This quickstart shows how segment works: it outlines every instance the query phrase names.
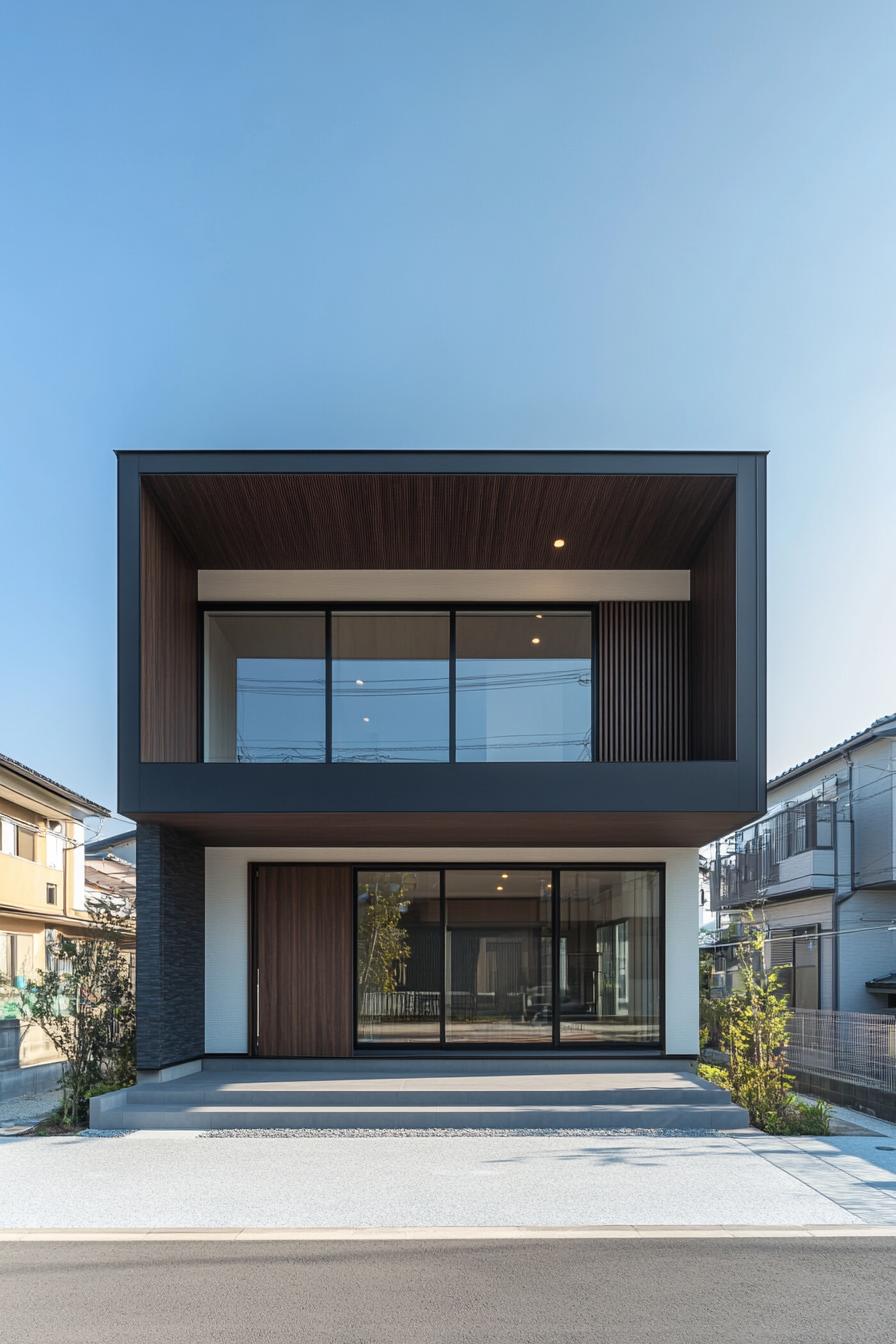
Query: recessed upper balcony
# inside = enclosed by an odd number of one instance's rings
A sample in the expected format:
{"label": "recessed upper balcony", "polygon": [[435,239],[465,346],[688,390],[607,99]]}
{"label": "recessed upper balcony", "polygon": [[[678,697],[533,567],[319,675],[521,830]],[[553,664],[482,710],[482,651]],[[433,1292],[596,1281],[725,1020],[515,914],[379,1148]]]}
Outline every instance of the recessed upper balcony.
{"label": "recessed upper balcony", "polygon": [[[376,810],[446,812],[652,812],[688,809],[749,816],[758,808],[758,727],[762,712],[764,459],[756,455],[446,454],[334,454],[158,454],[121,456],[122,572],[122,805],[131,813],[271,809],[275,798],[284,812]],[[160,773],[154,766],[200,767],[203,774]],[[707,766],[670,777],[668,767]],[[138,558],[129,526],[140,533]]]}

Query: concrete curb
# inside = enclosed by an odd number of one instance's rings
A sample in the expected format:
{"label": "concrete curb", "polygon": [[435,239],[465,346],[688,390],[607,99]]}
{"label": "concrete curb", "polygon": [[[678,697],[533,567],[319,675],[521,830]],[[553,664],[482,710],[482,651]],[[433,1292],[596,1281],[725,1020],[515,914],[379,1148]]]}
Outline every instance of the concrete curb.
{"label": "concrete curb", "polygon": [[547,1227],[540,1226],[343,1228],[332,1227],[256,1228],[156,1228],[0,1229],[0,1242],[123,1242],[198,1241],[252,1242],[417,1241],[654,1239],[745,1239],[806,1238],[811,1239],[896,1238],[896,1225],[844,1224],[794,1226],[754,1225],[610,1225]]}

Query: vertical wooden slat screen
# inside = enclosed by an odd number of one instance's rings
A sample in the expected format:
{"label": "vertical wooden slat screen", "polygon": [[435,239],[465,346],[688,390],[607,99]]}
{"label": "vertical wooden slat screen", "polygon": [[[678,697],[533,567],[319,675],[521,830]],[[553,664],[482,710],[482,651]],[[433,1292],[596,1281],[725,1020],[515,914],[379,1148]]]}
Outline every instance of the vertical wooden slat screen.
{"label": "vertical wooden slat screen", "polygon": [[692,758],[699,760],[731,760],[736,758],[736,507],[733,493],[716,519],[691,565],[691,688]]}
{"label": "vertical wooden slat screen", "polygon": [[689,745],[688,706],[688,603],[655,601],[637,602],[603,602],[598,609],[598,760],[613,762],[679,761],[688,759]]}
{"label": "vertical wooden slat screen", "polygon": [[144,485],[141,496],[140,548],[141,568],[141,760],[173,763],[197,760],[198,711],[197,666],[197,571],[194,561],[188,556],[162,515],[156,503]]}

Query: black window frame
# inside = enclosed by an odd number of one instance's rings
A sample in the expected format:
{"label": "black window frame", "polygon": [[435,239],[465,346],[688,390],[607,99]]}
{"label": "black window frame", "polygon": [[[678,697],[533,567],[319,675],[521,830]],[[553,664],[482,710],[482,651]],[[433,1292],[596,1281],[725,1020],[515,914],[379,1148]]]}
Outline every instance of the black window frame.
{"label": "black window frame", "polygon": [[[460,863],[410,862],[399,857],[351,864],[352,938],[352,1046],[353,1054],[464,1054],[496,1051],[534,1055],[559,1052],[640,1056],[664,1055],[666,1050],[666,864],[661,862],[539,863],[482,860]],[[480,871],[491,868],[512,871],[549,871],[551,875],[552,983],[552,1026],[550,1043],[502,1042],[500,1046],[465,1042],[451,1042],[446,1039],[445,941],[447,932],[447,900],[445,875],[451,871]],[[561,1015],[559,1011],[561,873],[586,872],[614,872],[627,871],[656,873],[659,881],[659,949],[658,1026],[657,1041],[642,1045],[629,1042],[563,1040],[561,1032]],[[357,964],[358,912],[358,876],[360,872],[382,872],[399,870],[440,873],[441,969],[439,1035],[432,1043],[360,1041],[358,1037]]]}
{"label": "black window frame", "polygon": [[[313,764],[360,765],[365,763],[333,760],[333,672],[332,617],[340,613],[445,613],[449,619],[448,695],[449,699],[449,745],[447,761],[434,762],[437,766],[457,763],[456,714],[457,677],[456,622],[458,613],[475,612],[504,613],[551,612],[588,616],[590,621],[590,752],[584,763],[598,762],[598,655],[597,640],[599,602],[570,602],[516,603],[488,602],[311,602],[227,601],[198,602],[197,607],[198,628],[197,693],[197,761],[205,764],[205,695],[206,615],[215,613],[252,614],[263,612],[282,615],[323,612],[325,623],[325,753],[322,761],[269,763],[290,766]],[[415,766],[426,762],[384,762],[388,768],[405,765]],[[521,765],[544,763],[537,760],[514,762]],[[468,762],[472,764],[485,764],[489,762]],[[561,761],[554,764],[575,764]]]}

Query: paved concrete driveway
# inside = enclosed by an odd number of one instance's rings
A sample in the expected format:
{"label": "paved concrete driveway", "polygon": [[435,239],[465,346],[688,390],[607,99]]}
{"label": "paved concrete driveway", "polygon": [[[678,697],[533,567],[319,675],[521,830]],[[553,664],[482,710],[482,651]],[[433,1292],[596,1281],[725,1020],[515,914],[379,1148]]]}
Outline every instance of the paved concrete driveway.
{"label": "paved concrete driveway", "polygon": [[302,1135],[229,1137],[140,1133],[121,1136],[3,1140],[0,1145],[0,1228],[75,1227],[144,1228],[173,1227],[551,1227],[630,1224],[755,1225],[896,1224],[896,1144],[879,1138],[784,1141],[763,1136],[664,1138],[629,1136],[387,1136],[331,1137]]}

